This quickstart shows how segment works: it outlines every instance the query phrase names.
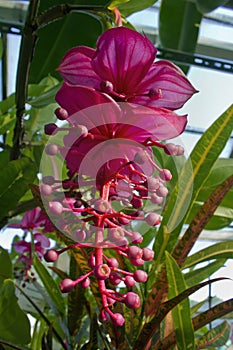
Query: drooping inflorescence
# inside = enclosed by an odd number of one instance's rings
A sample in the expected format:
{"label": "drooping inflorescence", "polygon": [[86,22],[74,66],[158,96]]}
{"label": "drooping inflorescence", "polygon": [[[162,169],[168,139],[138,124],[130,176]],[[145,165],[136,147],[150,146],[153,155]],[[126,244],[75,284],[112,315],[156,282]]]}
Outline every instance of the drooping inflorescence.
{"label": "drooping inflorescence", "polygon": [[[143,238],[142,234],[133,228],[136,221],[142,221],[151,226],[159,226],[161,219],[159,212],[154,212],[163,204],[168,192],[166,185],[172,178],[171,172],[161,167],[153,156],[153,146],[162,148],[165,153],[173,156],[183,154],[183,147],[163,142],[182,133],[187,122],[187,116],[178,116],[173,111],[181,106],[195,91],[182,72],[174,65],[166,61],[154,62],[156,50],[147,38],[132,30],[121,27],[108,30],[97,41],[97,51],[86,47],[74,48],[65,55],[58,70],[65,81],[56,95],[56,99],[60,106],[55,113],[61,125],[51,124],[45,125],[45,133],[50,136],[42,162],[42,178],[40,190],[48,215],[55,226],[72,240],[72,244],[60,250],[48,250],[44,257],[47,262],[55,262],[63,252],[75,248],[88,249],[87,257],[89,270],[75,279],[66,278],[60,284],[61,291],[65,293],[72,291],[76,286],[88,288],[93,278],[97,280],[102,301],[99,318],[103,322],[110,320],[117,326],[123,325],[124,317],[119,313],[114,313],[112,307],[115,302],[123,303],[128,308],[139,308],[141,298],[132,290],[136,283],[143,283],[147,281],[147,274],[143,269],[144,262],[153,260],[154,252],[149,248],[140,248]],[[134,267],[131,272],[121,268],[119,262],[122,258],[128,260]],[[119,292],[117,286],[123,283],[130,290],[124,294]],[[50,159],[54,174],[48,173],[46,157]],[[109,249],[115,252],[114,257],[108,255]]]}

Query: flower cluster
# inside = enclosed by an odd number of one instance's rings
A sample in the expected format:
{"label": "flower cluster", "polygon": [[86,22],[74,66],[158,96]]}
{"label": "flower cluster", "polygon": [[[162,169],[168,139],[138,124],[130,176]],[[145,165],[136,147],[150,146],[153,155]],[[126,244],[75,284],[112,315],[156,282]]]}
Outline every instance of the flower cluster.
{"label": "flower cluster", "polygon": [[[50,222],[39,207],[33,209],[26,212],[23,217],[19,224],[13,223],[8,225],[9,228],[21,228],[24,232],[23,240],[15,241],[13,245],[15,252],[19,253],[20,255],[16,262],[16,265],[14,269],[15,274],[15,278],[23,280],[27,282],[31,276],[33,279],[34,273],[31,271],[33,255],[34,251],[41,260],[47,250],[50,246],[50,240],[44,234],[53,230]],[[26,241],[27,236],[30,232],[30,241]]]}
{"label": "flower cluster", "polygon": [[[99,317],[102,322],[110,320],[117,326],[123,325],[124,317],[119,313],[114,313],[112,306],[115,302],[120,302],[131,308],[140,307],[140,298],[132,289],[136,283],[147,282],[147,273],[140,268],[145,262],[153,259],[154,253],[150,248],[140,248],[143,238],[141,234],[133,229],[132,222],[142,221],[151,226],[159,225],[161,220],[159,213],[147,208],[147,202],[152,204],[156,210],[162,205],[167,194],[166,183],[173,177],[168,169],[164,169],[154,160],[152,145],[162,148],[166,154],[175,156],[183,154],[183,148],[177,145],[161,142],[181,135],[186,125],[188,116],[177,116],[173,110],[180,108],[196,91],[179,68],[167,61],[154,62],[157,51],[147,38],[128,28],[119,27],[108,30],[99,37],[96,50],[84,46],[71,49],[64,57],[58,69],[65,81],[55,97],[60,106],[55,112],[62,125],[51,124],[45,125],[45,133],[51,136],[45,151],[46,157],[50,158],[54,169],[54,175],[47,174],[42,161],[42,170],[44,174],[40,187],[41,194],[52,222],[75,243],[59,251],[49,250],[45,255],[45,260],[54,263],[63,252],[73,248],[91,248],[88,257],[89,271],[75,280],[67,278],[60,283],[61,292],[69,292],[77,285],[86,289],[90,284],[93,277],[97,279],[102,300],[102,306]],[[128,259],[134,268],[132,273],[120,267],[118,257]],[[55,159],[63,159],[68,170],[66,176]],[[131,290],[124,294],[118,292],[116,287],[121,283]],[[112,249],[117,257],[108,257],[107,250]]]}

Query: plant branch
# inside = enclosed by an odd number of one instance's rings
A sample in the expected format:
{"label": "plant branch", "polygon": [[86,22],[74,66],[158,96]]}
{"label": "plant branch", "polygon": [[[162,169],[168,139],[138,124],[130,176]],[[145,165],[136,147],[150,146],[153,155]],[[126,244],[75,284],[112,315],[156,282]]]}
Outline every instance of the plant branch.
{"label": "plant branch", "polygon": [[25,105],[27,97],[27,92],[29,72],[30,66],[34,51],[34,49],[37,38],[35,30],[35,20],[37,13],[39,5],[39,0],[31,0],[29,7],[28,15],[22,35],[19,58],[17,74],[16,81],[16,122],[14,130],[13,141],[13,145],[10,158],[12,160],[18,159],[20,156],[24,133],[24,125]]}

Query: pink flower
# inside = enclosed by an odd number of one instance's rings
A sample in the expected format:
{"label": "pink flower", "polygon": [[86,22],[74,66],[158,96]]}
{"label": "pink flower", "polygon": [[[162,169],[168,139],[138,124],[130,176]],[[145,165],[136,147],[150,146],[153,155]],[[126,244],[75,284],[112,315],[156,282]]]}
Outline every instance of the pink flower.
{"label": "pink flower", "polygon": [[26,212],[23,217],[19,225],[14,223],[8,225],[8,227],[15,228],[20,228],[24,230],[31,230],[36,229],[40,227],[44,224],[45,219],[45,215],[44,214],[39,207],[35,208]]}
{"label": "pink flower", "polygon": [[[96,169],[100,171],[98,177],[102,179],[102,183],[109,180],[119,169],[122,165],[133,161],[136,154],[147,147],[149,154],[152,152],[150,146],[155,142],[172,138],[177,136],[183,132],[187,122],[187,116],[178,116],[173,112],[164,108],[156,107],[147,108],[143,106],[134,105],[125,103],[117,103],[110,97],[87,87],[78,86],[74,86],[64,83],[56,96],[57,102],[67,111],[70,116],[68,120],[72,127],[69,130],[68,134],[64,136],[64,147],[61,152],[66,160],[67,166],[70,171],[70,175],[77,173],[95,178],[96,176]],[[154,170],[149,161],[144,172],[151,176]],[[88,130],[88,135],[78,135],[78,130],[81,126]],[[92,103],[92,107],[86,107]]]}
{"label": "pink flower", "polygon": [[83,46],[76,47],[67,52],[58,68],[58,70],[65,81],[73,85],[79,85],[88,86],[100,91],[108,94],[118,101],[125,101],[147,106],[157,106],[174,110],[180,108],[196,91],[184,74],[177,66],[170,62],[163,60],[154,63],[156,55],[156,49],[150,41],[144,36],[133,30],[123,27],[109,29],[98,38],[96,50]]}

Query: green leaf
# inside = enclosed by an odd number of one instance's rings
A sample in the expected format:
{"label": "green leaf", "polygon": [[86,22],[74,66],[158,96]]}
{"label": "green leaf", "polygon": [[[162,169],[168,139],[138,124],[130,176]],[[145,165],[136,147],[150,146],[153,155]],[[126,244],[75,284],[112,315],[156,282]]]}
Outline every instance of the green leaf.
{"label": "green leaf", "polygon": [[45,267],[35,254],[33,261],[33,265],[41,280],[43,284],[43,285],[52,301],[54,304],[57,314],[64,316],[65,312],[65,307],[64,300],[62,296],[61,292],[56,282],[49,273]]}
{"label": "green leaf", "polygon": [[8,132],[8,131],[13,129],[15,122],[15,114],[11,113],[7,113],[1,116],[0,117],[0,134],[4,134]]}
{"label": "green leaf", "polygon": [[233,104],[229,109],[220,116],[207,130],[200,139],[194,148],[189,158],[186,162],[180,174],[179,181],[172,192],[163,214],[163,218],[157,237],[155,244],[155,252],[157,252],[157,260],[156,265],[160,264],[165,250],[172,251],[176,243],[185,219],[186,214],[195,202],[201,187],[204,185],[208,175],[216,160],[223,149],[231,134],[233,126]]}
{"label": "green leaf", "polygon": [[39,96],[33,99],[32,99],[28,102],[32,107],[37,108],[43,108],[55,102],[55,96],[57,92],[61,86],[61,84],[57,84],[57,85],[39,95]]}
{"label": "green leaf", "polygon": [[12,265],[10,257],[8,251],[4,249],[0,246],[0,286],[4,280],[7,279],[12,278]]}
{"label": "green leaf", "polygon": [[[216,160],[216,161],[208,176],[207,180],[201,188],[199,193],[197,197],[197,201],[204,202],[210,195],[215,188],[219,185],[229,176],[233,174],[233,159],[231,158],[220,158]],[[233,194],[233,190],[230,190],[225,196],[222,202],[221,203],[222,206],[226,207],[233,208],[233,203],[232,198]]]}
{"label": "green leaf", "polygon": [[195,50],[196,45],[199,31],[199,27],[202,19],[202,15],[197,9],[195,3],[188,0],[162,0],[159,15],[159,37],[161,46],[167,48],[193,53]]}
{"label": "green leaf", "polygon": [[231,330],[231,328],[227,321],[224,321],[224,322],[208,331],[201,339],[196,342],[197,349],[206,349],[215,347],[219,347],[225,345],[229,338]]}
{"label": "green leaf", "polygon": [[26,193],[29,188],[28,183],[33,182],[36,176],[37,170],[34,164],[30,159],[26,158],[20,158],[22,159],[15,160],[8,163],[5,167],[0,170],[0,220],[6,216],[10,210],[13,210],[16,206],[21,197]]}
{"label": "green leaf", "polygon": [[216,9],[217,7],[225,5],[230,0],[196,0],[196,3],[198,11],[204,14],[212,11]]}
{"label": "green leaf", "polygon": [[0,161],[1,167],[5,167],[5,165],[7,165],[9,163],[10,153],[9,149],[5,149],[5,150],[0,152]]}
{"label": "green leaf", "polygon": [[222,267],[226,261],[226,259],[219,259],[215,261],[211,263],[210,263],[206,266],[192,270],[191,271],[184,274],[185,282],[188,288],[208,278],[214,273]]}
{"label": "green leaf", "polygon": [[[98,36],[101,34],[102,30],[101,23],[94,17],[86,13],[71,13],[61,20],[53,22],[39,30],[38,37],[39,38],[35,49],[35,54],[32,63],[30,73],[30,82],[34,83],[39,81],[44,77],[50,74],[60,79],[60,77],[56,70],[60,63],[62,58],[68,50],[75,46],[84,45],[94,47]],[[74,1],[69,2],[74,4]]]}
{"label": "green leaf", "polygon": [[182,267],[183,268],[185,268],[190,267],[202,262],[207,261],[214,259],[216,259],[229,258],[227,259],[233,258],[233,242],[231,241],[227,241],[223,242],[217,243],[198,252],[188,257]]}
{"label": "green leaf", "polygon": [[15,290],[14,283],[10,280],[5,280],[2,285],[0,289],[0,339],[11,342],[16,345],[22,345],[30,343],[30,323],[25,313],[19,308],[16,296],[15,295]]}
{"label": "green leaf", "polygon": [[0,115],[5,113],[9,111],[8,110],[14,107],[15,105],[15,94],[12,94],[9,96],[4,100],[0,102]]}
{"label": "green leaf", "polygon": [[[172,311],[174,326],[176,334],[176,338],[177,346],[179,350],[188,349],[194,349],[194,334],[191,317],[190,307],[189,300],[185,299],[175,307]],[[186,288],[185,281],[183,275],[178,266],[176,262],[168,252],[166,252],[166,265],[168,281],[169,288],[168,295],[169,299],[173,298],[183,292]]]}
{"label": "green leaf", "polygon": [[[152,6],[152,5],[158,1],[159,0],[146,0],[142,1],[134,0],[130,0],[126,1],[122,2],[121,0],[122,4],[118,4],[117,7],[121,13],[125,16],[128,16],[134,13],[145,9]],[[112,5],[111,3],[110,7]],[[113,3],[115,2],[114,0]]]}

